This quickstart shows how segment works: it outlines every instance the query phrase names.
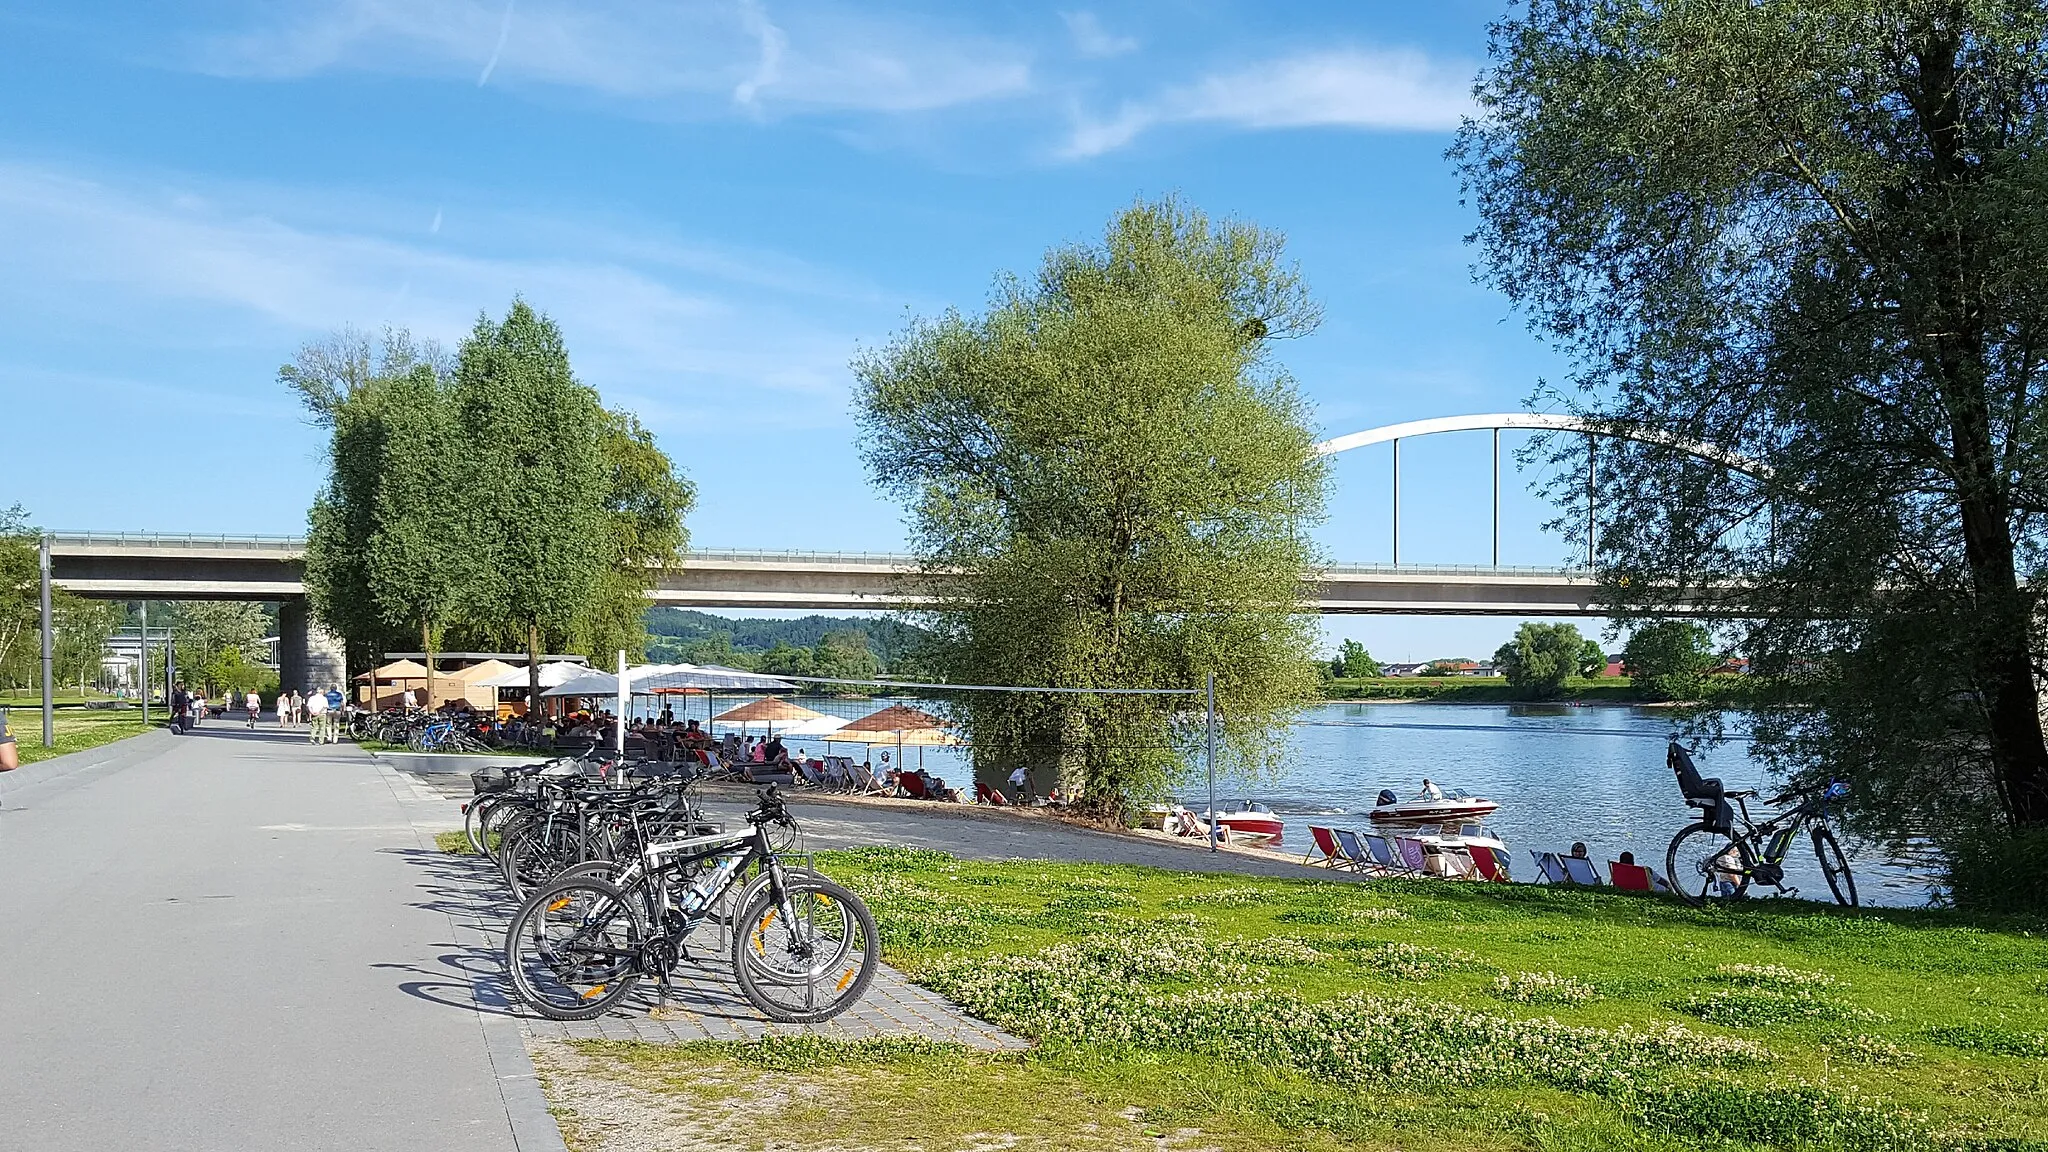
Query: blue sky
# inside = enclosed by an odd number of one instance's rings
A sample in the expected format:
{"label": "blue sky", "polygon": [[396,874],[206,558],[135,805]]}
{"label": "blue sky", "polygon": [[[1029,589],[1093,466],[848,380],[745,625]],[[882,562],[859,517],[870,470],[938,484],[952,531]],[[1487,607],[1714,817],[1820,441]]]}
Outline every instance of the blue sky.
{"label": "blue sky", "polygon": [[[1282,350],[1331,436],[1398,420],[1515,408],[1559,363],[1495,294],[1473,284],[1455,176],[1444,159],[1499,0],[1428,3],[834,4],[777,0],[335,0],[29,4],[0,0],[0,363],[9,434],[0,494],[50,527],[297,533],[320,475],[321,441],[273,377],[298,344],[338,327],[398,325],[453,343],[482,309],[499,314],[516,292],[559,319],[582,377],[647,420],[699,487],[698,545],[889,551],[902,541],[898,513],[869,490],[853,444],[847,360],[916,314],[980,305],[999,270],[1029,270],[1048,246],[1090,238],[1132,198],[1177,193],[1212,214],[1245,217],[1281,231],[1328,314],[1322,330]],[[1482,564],[1489,558],[1486,433],[1404,445],[1403,561]],[[1338,561],[1388,559],[1388,449],[1341,456],[1325,548]],[[1332,620],[1386,659],[1490,651],[1512,626],[1500,620]],[[1556,564],[1568,546],[1536,528],[1550,511],[1511,481],[1503,562]]]}

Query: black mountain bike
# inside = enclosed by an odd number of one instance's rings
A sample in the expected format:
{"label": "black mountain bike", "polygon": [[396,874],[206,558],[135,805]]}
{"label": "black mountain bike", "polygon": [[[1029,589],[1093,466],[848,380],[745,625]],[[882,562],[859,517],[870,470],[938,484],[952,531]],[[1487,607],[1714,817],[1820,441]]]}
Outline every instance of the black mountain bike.
{"label": "black mountain bike", "polygon": [[1800,831],[1810,826],[1811,843],[1836,903],[1854,908],[1859,900],[1849,863],[1828,823],[1828,803],[1848,796],[1848,784],[1833,779],[1824,786],[1796,789],[1765,802],[1775,806],[1797,799],[1797,805],[1758,824],[1747,811],[1746,800],[1757,795],[1754,790],[1728,791],[1718,778],[1702,778],[1687,750],[1673,741],[1667,749],[1667,762],[1676,775],[1687,805],[1701,809],[1701,819],[1678,832],[1667,849],[1666,868],[1672,888],[1686,901],[1697,906],[1711,898],[1740,898],[1754,885],[1776,888],[1783,895],[1796,895],[1798,890],[1785,888],[1784,861]]}
{"label": "black mountain bike", "polygon": [[[563,1021],[596,1018],[628,995],[642,978],[653,976],[666,1003],[669,975],[684,958],[686,938],[706,923],[725,921],[730,908],[730,961],[742,993],[764,1015],[779,1022],[818,1022],[841,1014],[861,997],[875,974],[880,946],[875,921],[860,897],[807,868],[784,865],[777,839],[795,829],[773,786],[760,793],[747,830],[700,835],[644,845],[635,860],[580,865],[531,892],[507,928],[506,967],[518,996],[542,1015]],[[751,867],[757,874],[726,900]]]}

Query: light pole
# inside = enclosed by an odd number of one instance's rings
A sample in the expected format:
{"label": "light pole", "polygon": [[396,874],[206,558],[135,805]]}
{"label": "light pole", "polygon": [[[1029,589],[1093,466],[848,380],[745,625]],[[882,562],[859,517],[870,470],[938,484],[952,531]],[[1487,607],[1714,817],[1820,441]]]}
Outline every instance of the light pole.
{"label": "light pole", "polygon": [[40,577],[40,621],[42,700],[42,741],[45,748],[54,747],[53,650],[53,629],[51,595],[51,560],[50,537],[44,533],[39,541]]}
{"label": "light pole", "polygon": [[149,724],[149,673],[147,640],[148,636],[147,607],[148,602],[145,598],[140,605],[139,682],[143,725],[146,730]]}

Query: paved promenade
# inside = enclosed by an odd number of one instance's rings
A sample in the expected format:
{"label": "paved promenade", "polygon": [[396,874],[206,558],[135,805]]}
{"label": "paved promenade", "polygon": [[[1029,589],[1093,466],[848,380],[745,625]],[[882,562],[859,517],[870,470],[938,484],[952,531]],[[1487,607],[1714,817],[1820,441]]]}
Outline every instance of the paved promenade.
{"label": "paved promenade", "polygon": [[351,745],[310,747],[301,735],[215,722],[181,738],[158,732],[0,776],[0,874],[8,883],[7,929],[0,931],[0,1149],[63,1152],[260,1149],[544,1152],[563,1148],[534,1080],[515,1020],[476,1000],[464,968],[477,960],[462,941],[460,894],[450,890],[412,816],[431,803]]}

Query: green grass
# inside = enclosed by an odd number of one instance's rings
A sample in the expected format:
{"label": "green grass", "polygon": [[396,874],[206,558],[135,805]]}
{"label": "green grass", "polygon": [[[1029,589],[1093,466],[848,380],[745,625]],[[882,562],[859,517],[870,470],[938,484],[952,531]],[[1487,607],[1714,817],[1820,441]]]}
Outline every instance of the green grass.
{"label": "green grass", "polygon": [[[30,764],[64,754],[89,749],[145,732],[139,710],[90,710],[68,709],[56,711],[53,717],[54,748],[42,746],[40,710],[10,705],[8,720],[9,734],[15,737],[21,763]],[[152,728],[161,727],[160,714],[152,709]]]}
{"label": "green grass", "polygon": [[[909,1045],[816,1042],[602,1049],[640,1080],[686,1096],[707,1082],[731,1085],[767,1069],[798,1101],[762,1121],[750,1147],[774,1137],[790,1147],[964,1147],[994,1132],[1033,1148],[1174,1147],[1345,1149],[1837,1149],[1849,1152],[2048,1149],[2048,943],[2040,921],[1986,919],[1930,910],[1847,913],[1796,901],[1697,911],[1668,900],[1547,887],[1387,881],[1351,886],[1084,864],[967,862],[926,850],[872,848],[824,855],[822,865],[872,904],[890,962],[988,1019],[1039,1042],[1029,1055],[984,1055]],[[846,1108],[820,1106],[844,1088]]]}

